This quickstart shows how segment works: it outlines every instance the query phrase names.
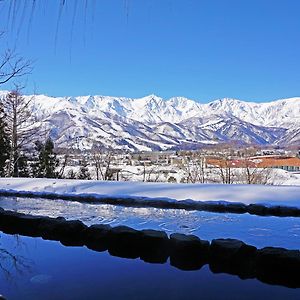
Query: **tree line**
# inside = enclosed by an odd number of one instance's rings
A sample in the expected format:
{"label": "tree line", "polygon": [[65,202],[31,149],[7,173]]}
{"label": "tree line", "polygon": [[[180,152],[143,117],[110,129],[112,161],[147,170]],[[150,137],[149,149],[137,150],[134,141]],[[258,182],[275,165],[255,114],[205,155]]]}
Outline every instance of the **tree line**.
{"label": "tree line", "polygon": [[43,128],[42,124],[36,118],[32,112],[31,104],[34,100],[34,96],[29,99],[25,99],[18,88],[17,88],[0,98],[0,177],[26,177],[49,178],[89,179],[91,179],[91,175],[88,168],[88,164],[85,159],[81,159],[81,165],[78,172],[70,171],[65,177],[64,172],[68,159],[68,155],[65,155],[63,160],[60,164],[55,150],[54,143],[49,135],[49,132]]}
{"label": "tree line", "polygon": [[59,176],[56,170],[58,164],[58,160],[54,148],[54,143],[50,137],[45,138],[45,141],[39,140],[44,134],[39,123],[34,118],[30,110],[30,105],[33,99],[25,100],[17,88],[3,97],[0,102],[0,175],[11,177],[39,177],[54,178]]}

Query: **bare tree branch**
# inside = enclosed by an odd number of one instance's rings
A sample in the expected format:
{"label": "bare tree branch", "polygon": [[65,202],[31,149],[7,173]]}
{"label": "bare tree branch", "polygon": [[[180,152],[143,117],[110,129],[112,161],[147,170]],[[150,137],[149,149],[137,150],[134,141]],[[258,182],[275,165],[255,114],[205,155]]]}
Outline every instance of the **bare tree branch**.
{"label": "bare tree branch", "polygon": [[[27,60],[17,54],[15,50],[8,49],[1,55],[0,56],[0,85],[6,83],[12,79],[15,78],[23,76],[31,73],[32,69],[32,62],[29,60]],[[1,33],[0,36],[1,38]]]}

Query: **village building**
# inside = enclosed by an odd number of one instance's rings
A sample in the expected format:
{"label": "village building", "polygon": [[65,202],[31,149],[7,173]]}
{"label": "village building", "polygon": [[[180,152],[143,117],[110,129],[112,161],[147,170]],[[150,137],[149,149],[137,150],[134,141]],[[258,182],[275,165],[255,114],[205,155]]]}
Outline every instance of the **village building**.
{"label": "village building", "polygon": [[258,156],[247,158],[239,159],[241,158],[222,159],[224,158],[211,158],[207,159],[207,164],[211,167],[219,167],[242,168],[246,167],[251,168],[267,168],[282,169],[286,171],[293,172],[300,172],[300,158],[296,156],[294,157],[289,156],[273,155],[268,155],[266,156]]}

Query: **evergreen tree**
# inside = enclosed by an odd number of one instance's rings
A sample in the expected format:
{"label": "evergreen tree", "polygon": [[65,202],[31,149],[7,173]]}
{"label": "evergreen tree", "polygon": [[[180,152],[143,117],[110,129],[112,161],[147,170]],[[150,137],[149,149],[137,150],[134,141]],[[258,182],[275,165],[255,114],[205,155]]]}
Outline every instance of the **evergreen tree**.
{"label": "evergreen tree", "polygon": [[30,173],[29,170],[27,157],[24,154],[20,154],[22,155],[19,155],[18,168],[18,176],[21,177],[30,177]]}
{"label": "evergreen tree", "polygon": [[5,118],[4,111],[2,106],[0,106],[0,176],[5,176],[6,174],[6,163],[7,159],[9,159],[10,150],[10,146],[9,137],[7,130],[7,126],[5,122]]}
{"label": "evergreen tree", "polygon": [[39,152],[39,158],[37,164],[37,177],[40,177],[53,178],[57,177],[56,168],[58,164],[58,159],[57,161],[56,155],[54,151],[54,146],[53,141],[49,137],[43,146],[40,142],[36,143],[37,152],[38,150]]}
{"label": "evergreen tree", "polygon": [[41,173],[40,162],[40,154],[43,150],[44,146],[42,142],[36,140],[34,148],[32,151],[30,161],[30,172],[31,177],[43,177],[43,174],[39,174]]}

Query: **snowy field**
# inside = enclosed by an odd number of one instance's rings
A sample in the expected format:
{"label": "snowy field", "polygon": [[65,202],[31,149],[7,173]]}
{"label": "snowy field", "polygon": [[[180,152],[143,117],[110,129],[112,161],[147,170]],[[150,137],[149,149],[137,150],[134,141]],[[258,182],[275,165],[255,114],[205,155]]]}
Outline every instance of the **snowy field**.
{"label": "snowy field", "polygon": [[249,204],[260,203],[268,206],[277,205],[300,207],[300,186],[281,186],[259,185],[248,185],[200,184],[182,184],[160,183],[126,182],[83,180],[53,179],[23,178],[0,178],[0,190],[13,193],[20,192],[29,192],[33,195],[74,195],[82,197],[89,197],[94,199],[98,199],[107,197],[118,198],[130,198],[139,199],[139,201],[146,201],[150,199],[157,199],[163,201],[178,201],[185,200],[202,201],[229,202]]}
{"label": "snowy field", "polygon": [[[111,167],[123,169],[120,173],[120,181],[159,182],[169,182],[170,178],[173,179],[172,182],[185,182],[188,175],[186,171],[187,171],[175,165],[169,165],[165,166],[161,165],[142,166],[120,165],[112,165]],[[300,185],[300,172],[290,172],[280,169],[267,169],[266,171],[268,174],[267,184],[274,185]],[[220,170],[217,168],[204,168],[205,183],[222,183],[222,179],[220,175]],[[232,168],[231,170],[234,175],[233,182],[235,184],[240,184],[247,183],[244,177],[243,169],[239,168]],[[65,178],[69,178],[67,174],[71,171],[78,175],[80,168],[79,166],[66,166],[64,174]],[[92,179],[96,179],[95,167],[89,166],[87,167]],[[197,172],[197,165],[196,170],[190,169],[194,174],[194,176],[198,173],[199,175],[199,169]],[[59,167],[56,171],[59,172]]]}

